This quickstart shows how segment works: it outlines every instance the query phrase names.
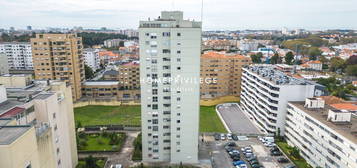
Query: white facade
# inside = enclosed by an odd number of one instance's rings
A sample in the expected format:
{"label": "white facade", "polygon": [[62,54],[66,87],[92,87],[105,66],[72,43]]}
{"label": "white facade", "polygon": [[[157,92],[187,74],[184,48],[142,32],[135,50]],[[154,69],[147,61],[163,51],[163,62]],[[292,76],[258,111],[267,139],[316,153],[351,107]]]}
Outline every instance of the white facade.
{"label": "white facade", "polygon": [[8,42],[4,43],[0,43],[0,54],[4,52],[7,57],[8,61],[8,65],[10,69],[33,69],[32,53],[31,49],[31,45],[30,43],[16,42]]}
{"label": "white facade", "polygon": [[282,136],[284,134],[286,109],[287,101],[302,101],[309,97],[320,96],[324,94],[323,87],[306,81],[293,78],[286,75],[282,72],[275,69],[275,66],[269,65],[253,65],[247,68],[243,68],[241,88],[241,101],[240,101],[242,110],[252,116],[258,125],[270,134],[278,133],[279,129]]}
{"label": "white facade", "polygon": [[[349,121],[341,122],[333,122],[327,120],[327,114],[331,115],[330,112],[332,111],[330,106],[317,109],[311,109],[304,106],[304,102],[289,102],[287,112],[285,137],[289,145],[299,148],[301,154],[309,164],[315,168],[317,167],[332,168],[357,168],[357,150],[356,137],[352,132],[355,127],[356,129],[357,119],[357,115],[353,118],[349,118]],[[352,113],[343,112],[341,113],[344,117],[346,115],[350,117]]]}
{"label": "white facade", "polygon": [[0,53],[0,75],[9,74],[9,70],[8,59],[6,55],[4,54],[6,53]]}
{"label": "white facade", "polygon": [[89,66],[94,71],[95,71],[100,68],[100,65],[99,50],[97,49],[88,48],[83,50],[83,54],[85,59],[85,64]]}
{"label": "white facade", "polygon": [[[141,104],[142,128],[143,160],[147,162],[198,163],[198,146],[199,124],[199,89],[200,67],[201,27],[201,22],[195,22],[187,20],[183,20],[183,13],[178,11],[172,12],[162,12],[159,19],[152,21],[141,21],[139,30],[140,60],[140,76],[144,79],[161,80],[156,82],[141,82]],[[175,81],[167,81],[170,77],[176,79],[189,79],[196,80],[196,82],[179,80]]]}

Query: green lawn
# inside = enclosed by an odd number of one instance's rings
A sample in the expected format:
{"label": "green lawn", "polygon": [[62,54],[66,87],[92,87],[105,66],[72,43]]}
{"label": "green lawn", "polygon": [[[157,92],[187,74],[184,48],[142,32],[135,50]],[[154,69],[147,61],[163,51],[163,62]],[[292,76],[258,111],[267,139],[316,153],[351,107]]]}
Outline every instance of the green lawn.
{"label": "green lawn", "polygon": [[118,151],[122,146],[125,140],[126,136],[124,133],[116,133],[116,141],[113,141],[111,145],[110,140],[110,135],[109,133],[105,135],[104,134],[100,135],[101,134],[88,134],[80,135],[78,136],[79,140],[80,143],[78,144],[79,146],[78,150],[81,151]]}
{"label": "green lawn", "polygon": [[76,108],[74,108],[74,112],[76,124],[79,120],[82,125],[82,126],[99,125],[138,125],[138,126],[141,124],[140,117],[141,119],[140,106],[95,106],[91,105],[89,106],[82,107]]}
{"label": "green lawn", "polygon": [[[103,159],[98,159],[96,162],[98,168],[104,168],[105,162],[107,162]],[[86,163],[84,160],[79,160],[77,165],[76,168],[87,168]]]}
{"label": "green lawn", "polygon": [[211,106],[207,107],[205,106],[201,106],[200,109],[200,132],[213,132],[226,133],[227,131],[224,126],[217,114],[215,110],[215,106]]}
{"label": "green lawn", "polygon": [[[91,106],[80,107],[74,109],[75,118],[76,124],[79,120],[82,126],[99,125],[108,125],[112,124],[117,125],[141,125],[140,116],[141,118],[140,111],[140,106],[97,106],[89,105]],[[200,132],[220,132],[225,133],[227,132],[218,116],[215,111],[215,106],[211,106],[207,107],[205,106],[201,106],[200,111]]]}
{"label": "green lawn", "polygon": [[276,143],[283,151],[294,163],[297,167],[298,168],[313,168],[302,158],[298,159],[291,156],[290,153],[292,149],[292,147],[291,147],[285,142],[279,141],[281,142],[276,142]]}

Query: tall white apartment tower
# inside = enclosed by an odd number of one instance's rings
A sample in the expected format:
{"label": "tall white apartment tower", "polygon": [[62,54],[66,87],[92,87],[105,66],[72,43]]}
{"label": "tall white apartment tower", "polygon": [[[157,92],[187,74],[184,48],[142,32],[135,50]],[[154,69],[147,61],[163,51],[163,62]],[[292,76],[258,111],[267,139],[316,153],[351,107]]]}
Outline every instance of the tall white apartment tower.
{"label": "tall white apartment tower", "polygon": [[148,162],[193,163],[198,163],[198,146],[199,124],[199,91],[201,40],[201,22],[197,22],[188,20],[183,20],[183,12],[177,11],[163,11],[160,17],[154,20],[140,21],[139,32],[140,56],[141,96],[142,135],[143,149],[143,161]]}

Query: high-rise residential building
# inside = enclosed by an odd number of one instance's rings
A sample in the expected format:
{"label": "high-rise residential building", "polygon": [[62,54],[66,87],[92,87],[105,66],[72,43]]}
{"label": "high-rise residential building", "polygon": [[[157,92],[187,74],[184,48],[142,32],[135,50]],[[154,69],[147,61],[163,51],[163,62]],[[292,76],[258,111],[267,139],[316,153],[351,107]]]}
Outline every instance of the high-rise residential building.
{"label": "high-rise residential building", "polygon": [[0,43],[0,54],[3,53],[7,56],[8,64],[9,68],[12,69],[19,69],[17,70],[26,69],[33,69],[33,60],[32,55],[31,44],[30,43],[22,42],[3,42],[5,43]]}
{"label": "high-rise residential building", "polygon": [[83,50],[83,54],[85,59],[85,64],[89,66],[93,71],[97,71],[95,70],[100,69],[100,62],[99,53],[99,49],[87,48]]}
{"label": "high-rise residential building", "polygon": [[241,82],[242,68],[251,64],[251,58],[245,56],[234,54],[223,53],[210,51],[205,53],[201,56],[201,78],[208,80],[201,83],[200,89],[201,99],[210,99],[225,96],[234,96],[239,97],[241,87],[240,86]]}
{"label": "high-rise residential building", "polygon": [[82,38],[77,36],[76,34],[36,34],[36,38],[31,38],[32,52],[34,65],[35,79],[42,80],[59,80],[64,81],[68,84],[72,86],[72,95],[74,101],[78,100],[81,96],[81,86],[85,79],[84,70],[84,59],[82,51],[83,48],[82,43]]}
{"label": "high-rise residential building", "polygon": [[331,168],[335,167],[346,168],[353,168],[357,167],[357,118],[356,114],[357,110],[357,104],[349,103],[325,104],[324,100],[320,98],[310,98],[305,101],[291,102],[288,103],[287,109],[285,137],[289,145],[298,148],[303,158],[313,167],[318,167]]}
{"label": "high-rise residential building", "polygon": [[32,167],[45,168],[75,168],[78,162],[77,149],[75,131],[72,96],[71,87],[67,86],[65,82],[57,81],[40,81],[30,82],[24,85],[21,81],[27,81],[27,76],[22,76],[24,80],[18,80],[19,76],[16,76],[17,79],[4,79],[7,78],[12,78],[15,76],[4,76],[0,81],[0,83],[12,81],[14,85],[5,89],[5,85],[0,85],[0,167],[13,168],[25,167],[26,168]]}
{"label": "high-rise residential building", "polygon": [[6,55],[4,54],[6,53],[0,53],[0,75],[7,74],[9,73],[8,59]]}
{"label": "high-rise residential building", "polygon": [[198,163],[198,146],[199,124],[199,95],[201,40],[201,22],[192,21],[183,19],[183,12],[177,11],[163,11],[160,17],[154,20],[140,21],[139,29],[140,61],[140,76],[142,77],[141,90],[142,141],[143,161],[147,162]]}
{"label": "high-rise residential building", "polygon": [[274,65],[266,65],[262,64],[260,65],[252,65],[243,69],[241,88],[241,98],[240,102],[242,110],[248,114],[254,119],[258,126],[270,134],[280,133],[282,136],[284,133],[285,125],[286,109],[288,101],[302,101],[310,97],[321,96],[325,94],[325,87],[316,83],[302,79],[292,77],[280,70]]}
{"label": "high-rise residential building", "polygon": [[114,47],[118,47],[122,44],[123,46],[124,42],[124,41],[120,39],[108,39],[110,40],[105,40],[104,42],[104,46],[109,48]]}

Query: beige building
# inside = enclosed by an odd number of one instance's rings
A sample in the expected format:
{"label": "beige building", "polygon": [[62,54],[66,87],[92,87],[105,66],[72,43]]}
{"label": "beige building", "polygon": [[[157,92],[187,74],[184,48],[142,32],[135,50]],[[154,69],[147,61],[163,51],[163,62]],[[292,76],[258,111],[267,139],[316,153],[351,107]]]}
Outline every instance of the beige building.
{"label": "beige building", "polygon": [[85,77],[84,73],[84,58],[82,54],[82,39],[75,34],[36,34],[36,38],[31,38],[32,51],[34,68],[35,74],[35,79],[42,80],[59,80],[64,81],[72,86],[72,93],[74,101],[78,100],[81,96],[81,86],[84,81]]}
{"label": "beige building", "polygon": [[130,62],[130,63],[123,64],[119,66],[119,70],[118,79],[120,83],[120,89],[123,90],[139,89],[140,87],[140,70],[139,63],[134,62]]}
{"label": "beige building", "polygon": [[75,168],[78,162],[77,150],[74,121],[72,95],[71,87],[67,86],[65,82],[55,81],[35,81],[34,83],[21,89],[15,88],[9,88],[5,89],[4,85],[0,85],[0,161],[0,167],[13,168]]}
{"label": "beige building", "polygon": [[224,96],[234,96],[239,97],[240,91],[240,87],[242,71],[242,67],[252,64],[250,57],[240,56],[242,55],[227,54],[223,52],[215,52],[211,51],[204,53],[201,57],[201,77],[203,80],[200,87],[201,87],[200,93],[201,99],[210,99],[219,97]]}
{"label": "beige building", "polygon": [[120,85],[118,81],[86,81],[83,85],[82,92],[84,97],[88,99],[104,99],[106,100],[113,99],[121,101],[127,101],[140,100],[140,90],[138,89],[126,90],[122,90],[120,89]]}
{"label": "beige building", "polygon": [[21,74],[15,75],[8,74],[0,76],[0,84],[2,84],[6,87],[10,87],[19,88],[25,87],[30,85],[33,84],[33,80],[32,75],[28,74]]}

